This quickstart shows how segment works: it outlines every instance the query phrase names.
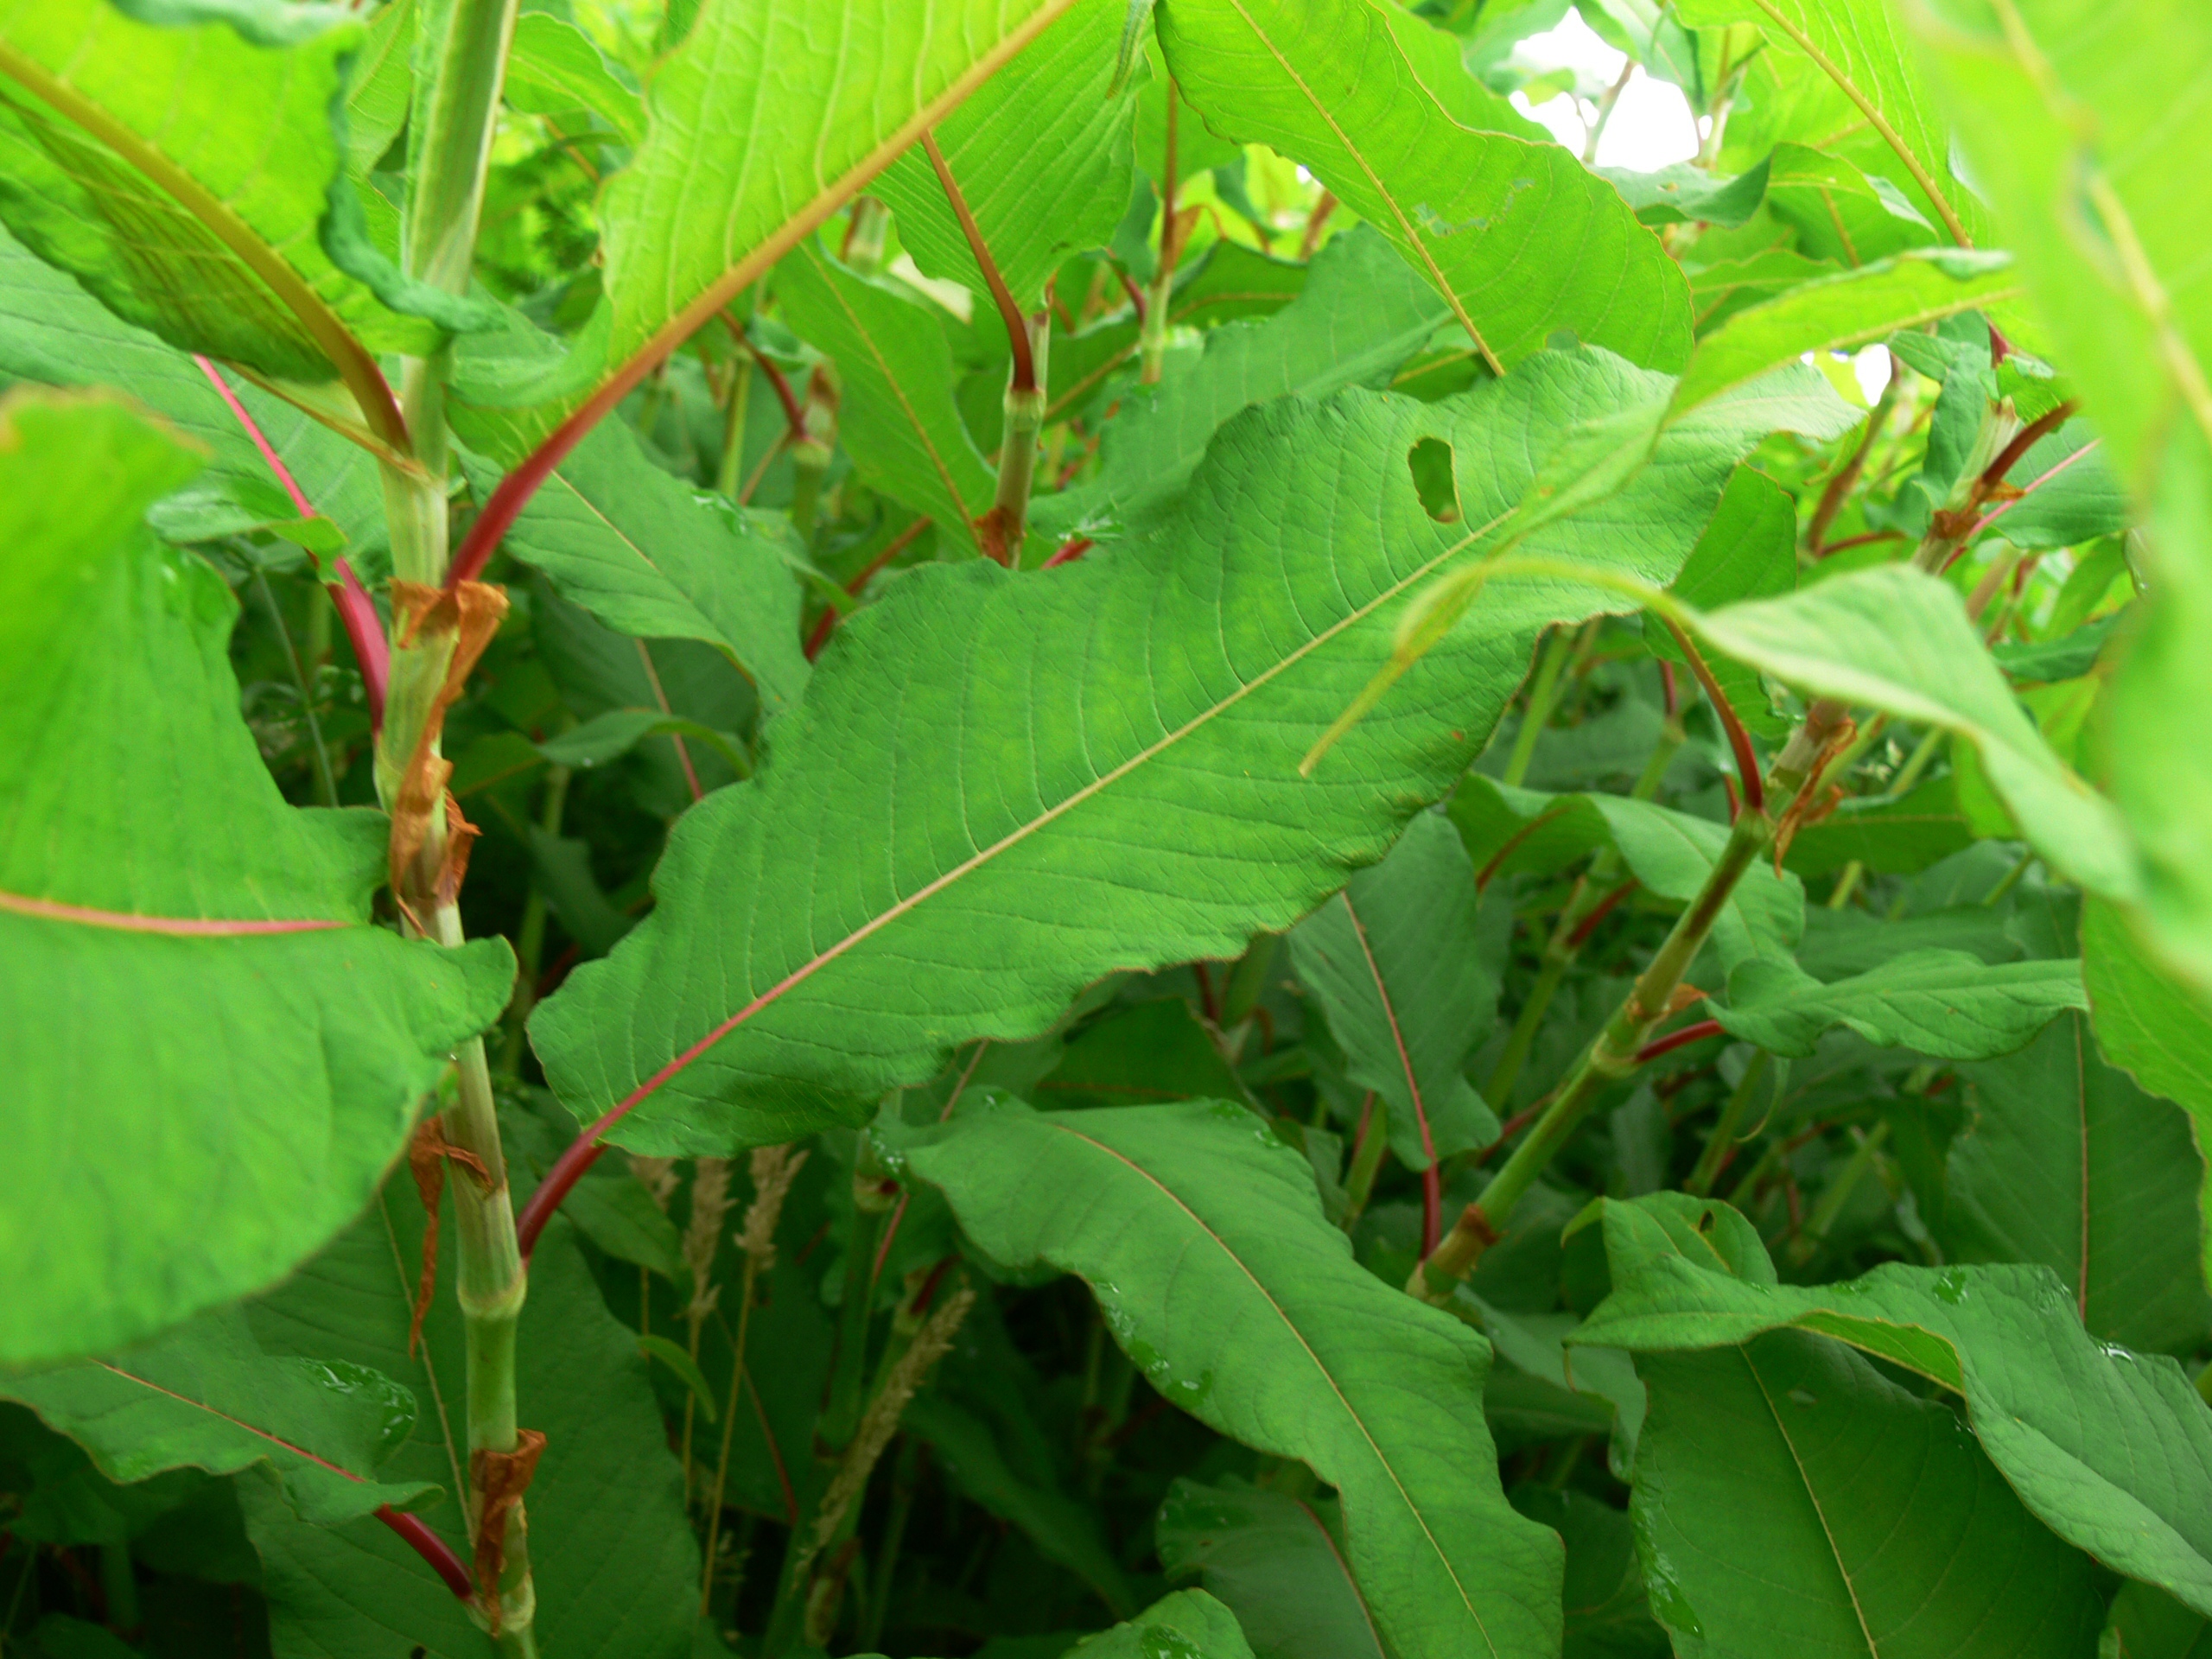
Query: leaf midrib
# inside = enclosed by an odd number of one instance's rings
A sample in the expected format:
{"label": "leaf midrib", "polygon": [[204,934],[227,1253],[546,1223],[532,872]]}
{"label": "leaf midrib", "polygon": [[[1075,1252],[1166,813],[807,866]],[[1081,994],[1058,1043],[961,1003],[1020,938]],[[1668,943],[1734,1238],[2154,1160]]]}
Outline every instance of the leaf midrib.
{"label": "leaf midrib", "polygon": [[1234,1265],[1299,1344],[1359,1433],[1420,1528],[1493,1656],[1498,1651],[1466,1586],[1392,1462],[1332,1373],[1286,1309],[1226,1241],[1177,1193],[1143,1166],[1118,1150],[1065,1123],[1039,1119],[1044,1127],[1085,1143],[1119,1162],[1150,1185],[1178,1209],[1218,1248],[1224,1258]]}
{"label": "leaf midrib", "polygon": [[1757,1362],[1746,1347],[1737,1351],[1757,1386],[1774,1422],[1777,1434],[1789,1452],[1808,1503],[1821,1526],[1831,1559],[1847,1593],[1871,1656],[1879,1659],[1883,1651],[1873,1636],[1852,1574],[1844,1562],[1824,1507]]}
{"label": "leaf midrib", "polygon": [[734,1030],[849,950],[1013,848],[1029,839],[1176,745],[1399,596],[1519,512],[1518,503],[1422,563],[1377,594],[1223,698],[1102,776],[857,927],[737,1010],[642,1082],[593,1126],[589,1133],[596,1140],[632,1108],[680,1073]]}

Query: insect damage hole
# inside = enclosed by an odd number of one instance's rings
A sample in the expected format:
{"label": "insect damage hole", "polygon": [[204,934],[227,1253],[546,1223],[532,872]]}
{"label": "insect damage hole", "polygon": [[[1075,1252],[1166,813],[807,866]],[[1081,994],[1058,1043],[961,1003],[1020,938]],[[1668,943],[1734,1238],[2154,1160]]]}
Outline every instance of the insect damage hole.
{"label": "insect damage hole", "polygon": [[1463,516],[1457,492],[1452,446],[1440,438],[1423,438],[1413,446],[1407,457],[1414,485],[1423,508],[1434,522],[1448,524],[1459,522]]}

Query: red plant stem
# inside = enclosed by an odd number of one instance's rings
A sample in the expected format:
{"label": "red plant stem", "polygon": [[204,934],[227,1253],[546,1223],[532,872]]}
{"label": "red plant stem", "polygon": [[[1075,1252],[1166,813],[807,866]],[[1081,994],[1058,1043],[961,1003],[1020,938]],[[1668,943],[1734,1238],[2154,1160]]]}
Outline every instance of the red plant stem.
{"label": "red plant stem", "polygon": [[1855,547],[1889,541],[1904,539],[1904,532],[1897,530],[1885,530],[1862,533],[1824,544],[1816,550],[1817,556],[1824,558]]}
{"label": "red plant stem", "polygon": [[1684,655],[1726,732],[1738,769],[1745,802],[1756,810],[1764,810],[1764,785],[1760,766],[1749,735],[1719,686],[1703,657],[1685,630],[1670,617],[1663,617],[1665,624]]}
{"label": "red plant stem", "polygon": [[315,517],[315,511],[283,461],[217,368],[205,355],[194,354],[194,360],[215,388],[227,407],[248,435],[263,458],[284,488],[302,518]]}
{"label": "red plant stem", "polygon": [[767,377],[784,411],[791,441],[802,441],[805,435],[804,412],[785,376],[778,365],[755,346],[739,324],[724,312],[722,320],[736,342],[742,346]]}
{"label": "red plant stem", "polygon": [[1070,540],[1044,562],[1040,569],[1051,569],[1077,561],[1095,544],[1091,537],[1077,537]]}
{"label": "red plant stem", "polygon": [[519,1254],[526,1266],[537,1240],[559,1205],[607,1149],[599,1138],[625,1115],[653,1085],[649,1082],[602,1116],[565,1149],[527,1201],[516,1223]]}
{"label": "red plant stem", "polygon": [[1680,712],[1679,691],[1673,664],[1662,658],[1658,664],[1662,680],[1665,716],[1670,720],[1674,719]]}
{"label": "red plant stem", "polygon": [[1134,308],[1135,320],[1141,327],[1146,316],[1147,302],[1141,287],[1117,264],[1113,269]]}
{"label": "red plant stem", "polygon": [[1477,1154],[1476,1162],[1479,1164],[1485,1161],[1510,1139],[1534,1121],[1550,1103],[1552,1096],[1548,1095],[1502,1123],[1497,1138]]}
{"label": "red plant stem", "polygon": [[990,254],[979,227],[954,178],[931,130],[924,130],[923,143],[944,193],[984,277],[1004,324],[1014,359],[1009,391],[1018,393],[1033,393],[1038,388],[1027,324]]}
{"label": "red plant stem", "polygon": [[2025,427],[1987,467],[1981,476],[1982,486],[1992,488],[2003,482],[2013,467],[2038,440],[2063,424],[2076,411],[2078,405],[2074,400],[2064,401]]}
{"label": "red plant stem", "polygon": [[343,556],[335,560],[339,582],[329,585],[332,599],[357,658],[369,705],[372,734],[380,733],[390,675],[390,645],[372,599]]}
{"label": "red plant stem", "polygon": [[430,1565],[456,1597],[465,1601],[473,1599],[474,1587],[467,1570],[448,1544],[418,1517],[383,1505],[374,1512],[375,1517],[395,1533]]}
{"label": "red plant stem", "polygon": [[1557,808],[1541,814],[1516,832],[1503,844],[1478,875],[1477,883],[1478,893],[1484,890],[1503,863],[1525,840],[1543,824],[1564,814],[1567,808]]}
{"label": "red plant stem", "polygon": [[2021,488],[2020,494],[2001,504],[1976,522],[1968,533],[1969,542],[1995,520],[2002,517],[2056,476],[2077,464],[2101,442],[2101,437],[2063,459]]}
{"label": "red plant stem", "polygon": [[[860,570],[843,584],[846,592],[856,599],[872,578],[908,546],[932,523],[931,518],[925,516],[916,518]],[[803,649],[806,660],[814,661],[839,623],[840,614],[835,607],[828,607]]]}
{"label": "red plant stem", "polygon": [[1423,1209],[1422,1234],[1422,1252],[1424,1259],[1434,1251],[1441,1236],[1440,1210],[1440,1166],[1433,1160],[1421,1173]]}
{"label": "red plant stem", "polygon": [[1724,1029],[1717,1020],[1708,1019],[1689,1025],[1647,1044],[1636,1053],[1635,1063],[1641,1065],[1678,1049],[1720,1033]]}
{"label": "red plant stem", "polygon": [[1569,936],[1567,945],[1570,950],[1579,950],[1607,915],[1638,887],[1638,881],[1632,878],[1618,887],[1599,901]]}

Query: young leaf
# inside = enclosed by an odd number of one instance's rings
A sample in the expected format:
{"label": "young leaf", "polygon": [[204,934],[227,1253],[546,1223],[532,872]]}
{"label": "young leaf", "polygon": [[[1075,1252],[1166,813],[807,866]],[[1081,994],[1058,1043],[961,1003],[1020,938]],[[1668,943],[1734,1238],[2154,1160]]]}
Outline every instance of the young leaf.
{"label": "young leaf", "polygon": [[591,39],[582,29],[550,14],[535,13],[518,17],[505,67],[502,94],[517,109],[549,117],[583,111],[605,121],[622,143],[635,148],[645,132],[645,113],[638,92],[616,74]]}
{"label": "young leaf", "polygon": [[1904,253],[1857,270],[1807,283],[1774,299],[1735,314],[1723,326],[1700,340],[1675,396],[1674,410],[1678,413],[1810,353],[1847,349],[1945,316],[1987,307],[2024,292],[2007,255],[1948,250]]}
{"label": "young leaf", "polygon": [[368,1516],[380,1506],[410,1507],[442,1497],[442,1472],[416,1475],[393,1466],[380,1478],[378,1471],[416,1424],[417,1402],[374,1369],[322,1358],[273,1357],[263,1351],[235,1308],[202,1315],[153,1342],[118,1356],[0,1377],[0,1395],[30,1407],[48,1426],[76,1440],[106,1477],[127,1486],[168,1470],[193,1468],[223,1476],[263,1464],[275,1474],[283,1505],[308,1522],[325,1526]]}
{"label": "young leaf", "polygon": [[145,23],[102,0],[38,0],[10,7],[0,25],[0,219],[41,257],[68,271],[118,315],[177,346],[301,381],[345,380],[378,435],[393,439],[397,416],[372,356],[378,350],[426,351],[437,336],[430,323],[389,312],[364,282],[340,270],[319,234],[333,188],[351,190],[327,110],[343,92],[342,62],[361,43],[360,26],[335,8],[237,10],[170,27]]}
{"label": "young leaf", "polygon": [[728,502],[686,486],[647,460],[628,429],[609,423],[584,440],[533,497],[505,543],[513,556],[542,569],[561,594],[619,632],[641,637],[702,639],[725,653],[753,682],[766,715],[795,702],[809,673],[799,646],[798,588],[780,550]]}
{"label": "young leaf", "polygon": [[912,1175],[944,1191],[969,1240],[991,1260],[1012,1266],[1043,1262],[1089,1281],[1118,1340],[1162,1395],[1189,1414],[1263,1452],[1302,1459],[1342,1497],[1351,1564],[1385,1641],[1405,1655],[1548,1653],[1558,1644],[1560,1564],[1555,1544],[1505,1503],[1480,1405],[1488,1347],[1454,1320],[1411,1306],[1353,1262],[1345,1237],[1322,1217],[1306,1163],[1242,1107],[1195,1103],[1050,1116],[1011,1109],[965,1118],[925,1138],[904,1155]]}
{"label": "young leaf", "polygon": [[1774,148],[1765,200],[1776,215],[1796,231],[1800,245],[1810,255],[1855,269],[1907,251],[1948,240],[1885,175],[1866,174],[1845,159],[1798,144],[1781,143]]}
{"label": "young leaf", "polygon": [[1056,535],[1130,523],[1180,494],[1220,427],[1244,407],[1284,396],[1323,397],[1348,385],[1376,385],[1427,342],[1449,315],[1436,296],[1370,227],[1357,226],[1319,250],[1302,291],[1270,316],[1220,325],[1207,331],[1203,356],[1173,369],[1157,387],[1125,392],[1122,411],[1103,432],[1103,460],[1098,476],[1073,490],[1038,501],[1035,518]]}
{"label": "young leaf", "polygon": [[1332,1532],[1311,1500],[1294,1499],[1266,1489],[1237,1485],[1207,1485],[1179,1478],[1170,1487],[1154,1525],[1155,1546],[1170,1581],[1197,1578],[1235,1614],[1258,1659],[1384,1659],[1374,1621]]}
{"label": "young leaf", "polygon": [[842,435],[862,480],[936,521],[948,545],[982,550],[971,521],[991,506],[995,489],[993,471],[975,447],[955,403],[952,356],[938,322],[925,302],[887,281],[857,276],[834,259],[816,240],[809,239],[778,270],[778,290],[789,323],[837,365],[846,392],[840,413]]}
{"label": "young leaf", "polygon": [[1439,291],[1492,367],[1502,373],[1564,332],[1649,368],[1678,371],[1688,356],[1690,308],[1687,285],[1654,234],[1638,222],[1616,190],[1557,145],[1467,128],[1408,58],[1384,10],[1348,0],[1187,0],[1160,13],[1159,32],[1182,93],[1224,134],[1266,143],[1313,169],[1338,197],[1376,226]]}
{"label": "young leaf", "polygon": [[1497,1139],[1497,1119],[1460,1071],[1471,1051],[1488,1037],[1494,1019],[1498,988],[1479,936],[1484,924],[1510,926],[1510,910],[1501,905],[1480,919],[1473,868],[1452,825],[1434,813],[1416,817],[1388,859],[1353,877],[1349,885],[1291,932],[1288,942],[1299,976],[1325,1013],[1357,1088],[1375,1090],[1388,1106],[1391,1146],[1402,1164],[1414,1171]]}
{"label": "young leaf", "polygon": [[[699,1551],[683,1510],[681,1479],[633,1332],[609,1314],[565,1224],[557,1224],[532,1256],[530,1291],[515,1338],[521,1422],[548,1438],[529,1494],[530,1553],[538,1594],[536,1629],[543,1649],[588,1659],[686,1659],[700,1575]],[[407,1340],[423,1222],[411,1187],[389,1186],[362,1219],[283,1287],[246,1308],[255,1334],[269,1352],[327,1354],[408,1382],[424,1403],[411,1435],[386,1466],[387,1474],[436,1482],[448,1496],[418,1512],[465,1560],[469,1554],[462,1478],[466,1350],[461,1313],[448,1287],[434,1302],[415,1357]],[[437,1659],[481,1659],[487,1640],[461,1603],[386,1529],[365,1522],[314,1528],[296,1521],[254,1482],[239,1485],[250,1535],[261,1555],[275,1650],[363,1659],[422,1648]],[[443,1236],[454,1236],[449,1194]]]}
{"label": "young leaf", "polygon": [[405,1141],[418,1099],[446,1067],[448,1050],[496,1018],[512,986],[512,957],[498,940],[448,951],[368,925],[368,899],[385,865],[385,820],[374,812],[304,812],[284,804],[243,725],[227,648],[237,603],[206,563],[162,551],[138,522],[148,503],[189,476],[193,465],[172,440],[115,402],[17,399],[7,409],[0,477],[0,1043],[16,1060],[16,1153],[39,1176],[0,1211],[0,1244],[22,1281],[0,1306],[0,1360],[19,1364],[119,1346],[277,1279],[355,1216]]}
{"label": "young leaf", "polygon": [[1775,1331],[1738,1347],[1644,1356],[1638,1363],[1652,1402],[1637,1452],[1631,1505],[1655,1612],[1684,1645],[1707,1654],[1753,1659],[1780,1652],[1901,1659],[2056,1659],[2088,1651],[2103,1615],[2088,1557],[2063,1542],[2026,1510],[1953,1411],[1889,1381],[1847,1346],[1797,1331]]}
{"label": "young leaf", "polygon": [[[1109,242],[1128,200],[1134,180],[1131,124],[1136,98],[1135,85],[1116,86],[1116,43],[1124,22],[1110,3],[1084,4],[939,124],[933,135],[1007,287],[1025,313],[1038,307],[1047,281],[1068,254]],[[909,149],[882,173],[870,189],[893,210],[902,245],[926,276],[960,283],[981,301],[988,287],[928,157],[918,148]]]}
{"label": "young leaf", "polygon": [[1948,1059],[1982,1059],[2009,1053],[2027,1043],[2062,1013],[2087,1007],[2078,965],[2071,961],[2039,961],[1990,964],[1967,952],[1946,948],[1908,950],[1865,972],[1824,984],[1792,967],[1751,962],[1730,976],[1729,1006],[1712,1010],[1724,1028],[1780,1056],[1810,1058],[1823,1032],[1845,1026],[1877,1046],[1894,1046]]}
{"label": "young leaf", "polygon": [[2008,1058],[1967,1068],[1974,1111],[1970,1128],[1950,1146],[1944,1244],[1953,1260],[2033,1262],[2049,1266],[2071,1290],[2090,1334],[2141,1351],[2190,1353],[2212,1326],[2212,1306],[2202,1275],[2198,1194],[2206,1171],[2181,1111],[2137,1089],[2126,1076],[2101,1061],[2082,1018],[2075,1015],[2056,1024],[2037,1041]]}
{"label": "young leaf", "polygon": [[1719,650],[1812,693],[1841,698],[1951,731],[1974,744],[1992,782],[2037,853],[2091,892],[2126,899],[2141,891],[2133,850],[2113,809],[2063,765],[2020,708],[1976,634],[1954,589],[1904,565],[1884,565],[1837,578],[1785,597],[1735,606],[1692,620],[1696,631]]}
{"label": "young leaf", "polygon": [[1613,1292],[1569,1340],[1655,1354],[1740,1345],[1765,1332],[1790,1326],[1834,1337],[1962,1395],[1973,1433],[2028,1509],[2055,1533],[2118,1571],[2158,1585],[2202,1611],[2212,1611],[2212,1414],[2173,1360],[2106,1346],[2084,1331],[2075,1296],[2044,1266],[1920,1268],[1892,1263],[1840,1285],[1800,1287],[1751,1282],[1723,1268],[1710,1250],[1663,1232],[1634,1206],[1606,1201],[1605,1226]]}
{"label": "young leaf", "polygon": [[[1448,407],[1347,392],[1324,407],[1291,400],[1246,412],[1225,429],[1177,514],[1102,557],[1017,577],[982,561],[911,572],[841,629],[754,783],[716,795],[681,824],[655,879],[661,905],[607,963],[580,970],[534,1016],[533,1037],[557,1092],[582,1117],[642,1104],[622,1141],[641,1149],[782,1141],[824,1122],[828,1099],[858,1103],[931,1076],[957,1041],[1037,1035],[1087,982],[1116,968],[1238,956],[1255,931],[1284,929],[1384,849],[1404,818],[1463,771],[1524,669],[1534,627],[1607,602],[1572,584],[1520,584],[1433,654],[1314,784],[1299,777],[1298,760],[1385,656],[1397,604],[1471,547],[1466,526],[1437,524],[1420,504],[1404,457],[1423,436],[1454,445],[1466,525],[1481,526],[1525,495],[1561,407],[1646,378],[1596,354],[1553,354]],[[1671,577],[1708,512],[1745,435],[1712,428],[1679,431],[1630,487],[1595,511],[1541,531],[1543,543]]]}

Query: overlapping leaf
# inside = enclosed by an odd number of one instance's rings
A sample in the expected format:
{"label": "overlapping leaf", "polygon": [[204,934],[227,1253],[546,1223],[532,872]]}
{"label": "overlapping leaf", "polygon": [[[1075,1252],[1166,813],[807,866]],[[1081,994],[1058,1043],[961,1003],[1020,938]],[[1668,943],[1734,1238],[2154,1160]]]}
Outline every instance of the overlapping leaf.
{"label": "overlapping leaf", "polygon": [[498,941],[448,952],[367,925],[369,897],[385,862],[385,822],[373,812],[300,812],[283,802],[243,723],[226,649],[236,604],[210,567],[159,550],[137,522],[148,502],[189,475],[193,465],[171,440],[117,404],[16,400],[7,411],[10,442],[0,448],[0,506],[9,553],[0,585],[0,1030],[22,1104],[10,1116],[16,1155],[36,1174],[0,1205],[0,1243],[22,1281],[0,1310],[0,1357],[15,1363],[114,1348],[274,1281],[356,1215],[404,1141],[420,1095],[437,1079],[451,1046],[495,1019],[510,989],[511,956]]}
{"label": "overlapping leaf", "polygon": [[[1131,964],[1237,956],[1255,931],[1285,928],[1385,848],[1404,818],[1465,766],[1524,668],[1534,626],[1609,603],[1576,582],[1519,582],[1419,668],[1314,783],[1299,777],[1298,760],[1384,656],[1397,605],[1534,486],[1533,461],[1587,410],[1656,391],[1650,380],[1599,354],[1553,354],[1461,403],[1432,407],[1364,393],[1250,410],[1226,429],[1179,512],[1143,536],[1075,565],[1017,576],[980,562],[908,573],[840,632],[754,783],[718,794],[682,824],[655,879],[660,906],[607,963],[581,970],[534,1017],[533,1039],[564,1102],[588,1119],[631,1097],[625,1144],[726,1149],[735,1138],[778,1141],[824,1121],[825,1096],[858,1104],[892,1085],[926,1081],[957,1041],[1034,1036],[1094,977]],[[1627,490],[1537,533],[1541,544],[1670,578],[1749,434],[1719,417],[1676,429]],[[1440,525],[1421,506],[1404,457],[1425,435],[1454,446],[1464,523]]]}
{"label": "overlapping leaf", "polygon": [[1332,1529],[1314,1503],[1253,1486],[1213,1486],[1179,1478],[1170,1488],[1154,1526],[1156,1545],[1170,1581],[1200,1577],[1210,1592],[1231,1608],[1259,1659],[1382,1659],[1381,1639]]}
{"label": "overlapping leaf", "polygon": [[1347,1241],[1321,1216],[1307,1164],[1241,1106],[1198,1103],[1052,1116],[1008,1108],[962,1119],[904,1154],[912,1175],[944,1191],[974,1246],[1008,1267],[1041,1262],[1081,1275],[1092,1286],[1110,1329],[1155,1389],[1181,1409],[1255,1448],[1304,1461],[1341,1496],[1351,1565],[1385,1641],[1409,1659],[1457,1654],[1532,1656],[1555,1651],[1560,1634],[1560,1555],[1554,1540],[1506,1504],[1480,1405],[1488,1345],[1449,1317],[1411,1305],[1353,1262]]}
{"label": "overlapping leaf", "polygon": [[1160,14],[1160,34],[1183,95],[1223,133],[1264,143],[1305,165],[1385,236],[1446,299],[1466,332],[1505,368],[1522,361],[1561,330],[1648,367],[1678,371],[1689,353],[1690,306],[1687,285],[1657,240],[1613,189],[1560,146],[1467,127],[1404,53],[1385,10],[1348,0],[1182,0]]}
{"label": "overlapping leaf", "polygon": [[1726,1029],[1778,1055],[1809,1058],[1822,1032],[1845,1026],[1872,1043],[1952,1059],[1981,1059],[2005,1054],[2025,1045],[2063,1012],[2086,1007],[2078,965],[2071,961],[2038,961],[1992,964],[1963,950],[1934,948],[1905,951],[1866,971],[1824,984],[1793,968],[1752,963],[1730,978],[1728,1007],[1713,1011]]}

